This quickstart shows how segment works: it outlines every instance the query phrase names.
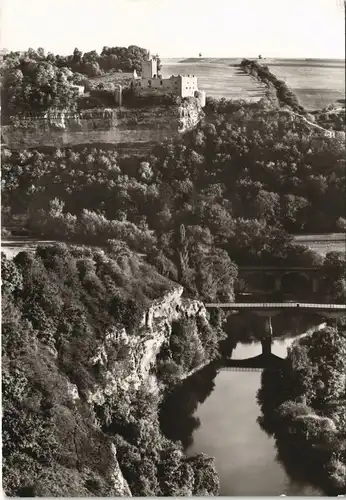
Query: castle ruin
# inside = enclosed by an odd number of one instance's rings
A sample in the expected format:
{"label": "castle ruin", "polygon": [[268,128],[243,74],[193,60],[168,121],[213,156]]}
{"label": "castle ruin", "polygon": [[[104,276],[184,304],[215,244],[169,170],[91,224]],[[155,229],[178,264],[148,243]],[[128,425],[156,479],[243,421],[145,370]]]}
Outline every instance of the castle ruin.
{"label": "castle ruin", "polygon": [[141,76],[138,76],[136,70],[134,70],[131,86],[136,96],[160,96],[170,94],[172,94],[182,98],[190,97],[194,97],[198,99],[202,107],[204,107],[206,97],[204,91],[199,91],[197,77],[193,75],[173,75],[168,78],[162,78],[162,76],[158,74],[157,61],[156,57],[151,57],[146,61],[142,61],[142,67]]}

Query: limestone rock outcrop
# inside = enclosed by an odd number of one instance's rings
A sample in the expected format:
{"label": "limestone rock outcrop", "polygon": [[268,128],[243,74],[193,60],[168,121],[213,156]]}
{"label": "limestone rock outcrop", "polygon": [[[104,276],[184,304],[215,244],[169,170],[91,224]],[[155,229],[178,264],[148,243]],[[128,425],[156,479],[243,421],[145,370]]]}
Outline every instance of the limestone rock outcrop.
{"label": "limestone rock outcrop", "polygon": [[123,145],[127,145],[127,149],[133,144],[145,145],[149,143],[159,143],[169,139],[173,139],[183,133],[194,128],[204,116],[200,100],[196,98],[190,98],[179,104],[169,105],[157,105],[140,108],[114,108],[90,109],[73,113],[61,110],[53,110],[41,116],[36,116],[14,119],[12,123],[2,126],[2,143],[11,148],[17,149],[42,146],[65,147],[81,144],[96,144],[109,143]]}
{"label": "limestone rock outcrop", "polygon": [[[129,335],[124,328],[120,329],[114,328],[106,333],[104,341],[91,361],[92,366],[97,367],[102,374],[104,383],[88,393],[88,402],[103,405],[105,398],[119,391],[127,391],[130,387],[139,388],[142,383],[150,378],[150,369],[156,364],[156,357],[164,343],[169,341],[172,330],[172,323],[184,318],[199,317],[203,322],[207,322],[207,312],[203,303],[199,301],[182,298],[183,287],[177,285],[161,299],[154,301],[143,316],[138,335]],[[124,352],[126,357],[124,361],[112,361],[112,354],[115,350]],[[122,377],[118,377],[121,370]],[[155,386],[155,381],[150,382]]]}

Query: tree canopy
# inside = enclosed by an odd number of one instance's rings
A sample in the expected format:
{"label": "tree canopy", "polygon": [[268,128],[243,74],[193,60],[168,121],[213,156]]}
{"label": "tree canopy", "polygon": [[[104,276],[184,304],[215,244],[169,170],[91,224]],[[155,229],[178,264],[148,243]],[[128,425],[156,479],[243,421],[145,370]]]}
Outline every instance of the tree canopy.
{"label": "tree canopy", "polygon": [[[38,248],[35,254],[22,252],[10,261],[2,254],[2,318],[3,488],[8,496],[125,496],[130,492],[120,485],[122,473],[134,496],[198,495],[216,495],[219,487],[218,478],[213,461],[202,455],[186,458],[180,445],[170,441],[161,434],[158,419],[159,395],[145,382],[139,388],[131,381],[139,367],[134,364],[144,333],[141,329],[141,320],[146,306],[169,290],[173,284],[163,277],[120,242],[109,242],[108,250],[60,245]],[[184,345],[193,353],[193,346],[200,345],[199,354],[203,355],[203,347],[195,326],[195,336],[192,340],[186,336]],[[205,345],[207,354],[212,354],[212,346]],[[123,326],[127,332],[124,338]]]}
{"label": "tree canopy", "polygon": [[[41,47],[36,50],[31,48],[24,52],[10,52],[4,56],[1,71],[1,94],[3,106],[3,120],[7,120],[10,116],[21,114],[39,114],[49,109],[64,108],[70,110],[76,109],[78,95],[72,85],[85,85],[88,79],[112,71],[131,72],[135,69],[140,72],[142,61],[148,59],[148,50],[134,45],[127,47],[104,47],[100,55],[95,50],[83,53],[75,47],[73,54],[65,56],[46,53]],[[160,61],[158,57],[158,64],[160,69]]]}

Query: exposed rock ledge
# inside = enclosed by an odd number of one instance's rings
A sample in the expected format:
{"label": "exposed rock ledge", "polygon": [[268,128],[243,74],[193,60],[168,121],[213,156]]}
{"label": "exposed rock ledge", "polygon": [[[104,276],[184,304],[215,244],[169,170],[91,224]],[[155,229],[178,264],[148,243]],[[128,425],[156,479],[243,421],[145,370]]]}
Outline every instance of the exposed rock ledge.
{"label": "exposed rock ledge", "polygon": [[132,495],[129,486],[122,473],[117,459],[116,453],[116,449],[113,443],[111,445],[112,464],[111,469],[111,480],[113,488],[117,492],[118,496],[125,497],[132,497]]}
{"label": "exposed rock ledge", "polygon": [[62,110],[52,110],[41,116],[23,117],[14,117],[9,124],[2,127],[2,143],[11,148],[16,149],[47,146],[54,147],[67,147],[80,144],[134,144],[160,143],[169,139],[173,139],[194,128],[205,117],[200,101],[195,98],[190,98],[179,105],[163,106],[153,106],[145,108],[108,108],[97,110],[86,110],[74,113]]}
{"label": "exposed rock ledge", "polygon": [[[129,335],[124,328],[122,329],[113,328],[106,332],[104,340],[93,357],[90,361],[91,366],[97,366],[102,376],[103,383],[93,388],[87,396],[89,404],[103,405],[107,399],[113,395],[126,393],[130,387],[139,388],[142,383],[146,383],[150,390],[156,392],[159,388],[156,377],[150,374],[150,368],[155,365],[157,356],[163,344],[169,340],[172,330],[172,323],[182,318],[199,317],[201,321],[207,322],[207,312],[202,302],[182,298],[183,286],[175,286],[161,299],[155,300],[143,315],[138,334]],[[116,455],[116,447],[111,443],[110,456],[109,479],[118,496],[132,496],[130,489],[121,471]],[[78,389],[74,384],[68,383],[68,391],[75,402],[79,398]],[[112,357],[120,349],[125,350],[124,360],[113,362]],[[192,373],[186,373],[186,377]]]}
{"label": "exposed rock ledge", "polygon": [[[129,335],[124,328],[122,330],[114,328],[106,333],[105,340],[93,357],[91,364],[102,370],[104,382],[103,386],[89,392],[88,401],[100,405],[104,404],[105,398],[119,391],[126,391],[131,386],[137,388],[145,381],[153,383],[153,390],[157,389],[156,379],[150,378],[150,369],[155,365],[156,357],[164,343],[169,340],[171,334],[173,322],[183,318],[198,317],[203,321],[207,322],[207,312],[202,302],[182,298],[183,287],[177,285],[161,299],[154,301],[148,310],[144,313],[139,334],[135,335]],[[118,375],[120,367],[124,373],[124,367],[122,362],[113,363],[111,370],[109,364],[109,353],[120,347],[127,349],[126,366],[126,376],[120,379]]]}

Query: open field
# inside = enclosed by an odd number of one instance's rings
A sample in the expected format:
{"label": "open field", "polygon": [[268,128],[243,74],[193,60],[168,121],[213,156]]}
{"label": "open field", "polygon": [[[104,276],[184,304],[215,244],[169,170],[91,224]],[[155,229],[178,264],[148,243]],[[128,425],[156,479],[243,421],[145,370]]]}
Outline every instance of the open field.
{"label": "open field", "polygon": [[[341,106],[345,101],[345,62],[340,60],[286,59],[262,59],[261,63],[268,66],[271,72],[286,82],[289,87],[297,96],[302,105],[309,111],[320,109],[329,105]],[[186,59],[172,58],[170,59],[162,59],[162,75],[165,79],[173,74],[192,74],[198,77],[200,89],[205,91],[207,95],[215,98],[240,99],[251,101],[256,101],[265,95],[265,86],[257,82],[249,76],[241,72],[238,67],[243,58],[192,58]],[[94,77],[89,80],[92,87],[96,87],[101,81],[106,87],[119,83],[126,87],[133,76],[129,73],[111,73],[98,77]]]}
{"label": "open field", "polygon": [[249,101],[257,101],[265,95],[265,86],[257,82],[249,76],[243,73],[234,65],[241,62],[241,59],[211,59],[189,63],[181,63],[175,59],[164,59],[162,62],[162,68],[161,72],[164,78],[174,75],[183,74],[190,74],[198,77],[198,83],[200,90],[205,91],[207,95],[215,98],[240,99],[245,99]]}
{"label": "open field", "polygon": [[340,101],[345,100],[345,65],[344,61],[318,61],[314,60],[308,61],[284,61],[270,59],[263,62],[269,67],[270,71],[280,79],[286,82],[289,87],[297,96],[302,105],[308,110],[320,109],[331,104],[340,105]]}
{"label": "open field", "polygon": [[[339,101],[345,101],[345,61],[339,60],[311,59],[268,59],[260,60],[263,65],[267,65],[272,73],[286,82],[289,87],[297,96],[303,106],[309,111],[319,109],[331,105],[341,106]],[[234,66],[240,63],[243,58],[195,58],[185,59],[186,63],[179,59],[163,59],[163,74],[168,77],[171,73],[180,74],[189,73],[198,76],[201,90],[205,90],[208,95],[215,97],[224,97],[234,99],[242,98],[256,100],[256,93],[259,94],[264,91],[257,86],[247,74],[242,77]]]}
{"label": "open field", "polygon": [[299,235],[295,235],[294,238],[295,242],[307,246],[321,255],[325,255],[329,252],[334,251],[346,253],[346,234],[342,233],[336,233],[334,234],[325,234]]}

